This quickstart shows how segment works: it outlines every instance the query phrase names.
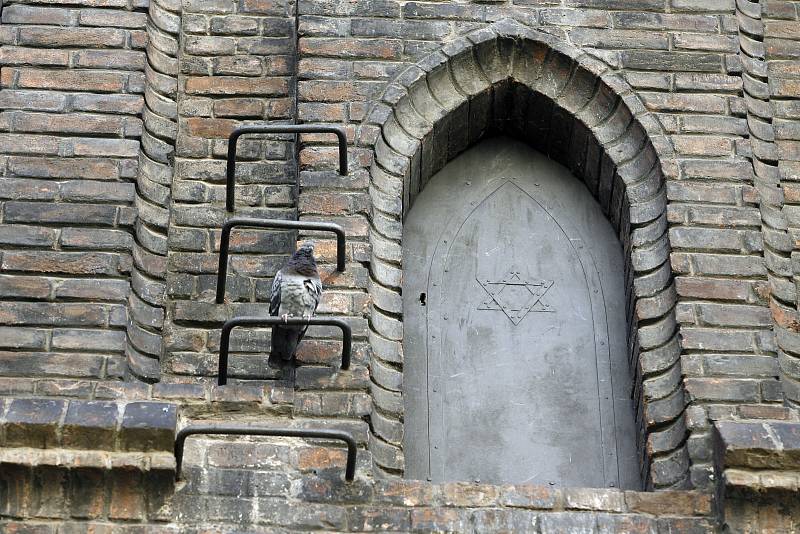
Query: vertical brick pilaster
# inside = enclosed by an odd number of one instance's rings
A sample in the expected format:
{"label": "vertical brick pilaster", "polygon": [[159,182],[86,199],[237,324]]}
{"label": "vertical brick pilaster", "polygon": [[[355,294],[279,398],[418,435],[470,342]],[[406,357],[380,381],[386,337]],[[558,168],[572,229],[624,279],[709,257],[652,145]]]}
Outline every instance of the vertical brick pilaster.
{"label": "vertical brick pilaster", "polygon": [[131,281],[132,291],[128,300],[129,312],[126,353],[129,371],[134,377],[150,382],[160,379],[160,358],[163,352],[162,334],[164,325],[167,260],[167,238],[174,166],[175,143],[177,134],[178,64],[178,48],[181,14],[181,4],[164,0],[152,0],[149,4],[147,27],[150,37],[147,48],[145,103],[143,114],[144,127],[139,158],[136,204],[138,211],[134,249],[134,268]]}
{"label": "vertical brick pilaster", "polygon": [[778,342],[782,389],[787,401],[796,407],[800,406],[800,302],[797,289],[800,278],[800,196],[800,114],[797,110],[796,96],[800,93],[800,53],[798,46],[800,39],[800,14],[793,2],[760,2],[756,20],[762,32],[761,48],[762,56],[751,63],[760,69],[760,101],[768,106],[763,113],[769,112],[768,134],[772,134],[774,141],[768,145],[771,150],[767,161],[757,160],[761,171],[770,174],[772,187],[766,192],[768,201],[772,201],[770,217],[765,217],[765,240],[769,231],[772,235],[770,242],[776,242],[780,238],[781,262],[770,262],[781,272],[773,278],[771,304]]}
{"label": "vertical brick pilaster", "polygon": [[[284,123],[293,121],[295,39],[294,2],[282,0],[275,2],[184,2],[180,24],[182,36],[179,63],[175,165],[169,221],[166,323],[164,332],[165,356],[161,369],[167,380],[178,381],[215,374],[221,321],[233,315],[267,315],[271,278],[295,246],[294,232],[239,229],[232,234],[226,305],[214,304],[221,227],[228,215],[225,210],[225,160],[227,156],[227,139],[234,126],[256,122]],[[285,219],[296,219],[294,141],[291,136],[247,135],[238,142],[236,182],[236,216]],[[232,340],[231,377],[276,378],[259,353],[269,349],[268,330],[236,330]]]}

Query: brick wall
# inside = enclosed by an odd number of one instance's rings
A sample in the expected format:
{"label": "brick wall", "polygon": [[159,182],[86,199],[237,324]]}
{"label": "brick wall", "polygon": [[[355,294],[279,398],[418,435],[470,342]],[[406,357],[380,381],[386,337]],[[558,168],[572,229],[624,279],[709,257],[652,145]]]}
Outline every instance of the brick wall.
{"label": "brick wall", "polygon": [[[197,382],[197,377],[215,373],[221,321],[232,315],[265,314],[272,277],[296,243],[292,233],[237,230],[232,236],[227,298],[232,304],[227,308],[214,304],[220,228],[224,220],[225,162],[228,135],[236,125],[259,121],[290,122],[294,115],[294,23],[292,2],[246,1],[200,1],[183,3],[182,18],[175,173],[169,227],[169,250],[167,270],[167,322],[162,370],[166,380]],[[238,144],[237,187],[237,216],[294,219],[296,199],[293,139],[284,137],[245,136]],[[236,354],[231,358],[231,377],[266,378],[274,377],[261,357]],[[265,331],[244,333],[236,331],[232,351],[257,352],[265,340]]]}
{"label": "brick wall", "polygon": [[[711,487],[713,480],[712,436],[715,422],[763,417],[793,420],[780,405],[800,399],[797,277],[798,79],[800,4],[781,0],[576,0],[428,2],[384,0],[152,0],[82,0],[66,5],[43,0],[5,3],[0,28],[0,215],[0,391],[4,396],[171,399],[186,406],[187,417],[236,412],[241,417],[301,418],[363,432],[379,475],[402,475],[402,219],[425,180],[484,131],[498,130],[534,141],[544,133],[552,142],[539,146],[586,181],[617,227],[628,256],[630,348],[640,423],[638,440],[649,485],[656,488]],[[265,314],[272,275],[295,245],[295,233],[245,230],[233,233],[226,305],[213,304],[220,228],[224,221],[225,138],[236,125],[259,121],[340,123],[348,130],[350,175],[338,176],[332,137],[251,136],[240,140],[236,215],[339,222],[348,232],[346,272],[333,271],[334,245],[326,236],[300,235],[317,240],[326,291],[320,313],[347,318],[356,337],[354,367],[346,373],[334,369],[340,345],[329,329],[309,331],[295,382],[276,382],[263,357],[268,330],[237,330],[232,339],[231,387],[214,388],[220,324],[230,316]],[[483,62],[490,33],[512,35],[521,47],[508,67],[517,85],[538,88],[558,104],[497,96],[506,85]],[[615,105],[598,125],[578,113],[581,83]],[[534,111],[524,120],[514,114],[490,125],[479,112],[488,101]],[[536,53],[547,49],[548,79],[525,79],[542,66]],[[547,93],[564,73],[564,92]],[[647,159],[646,176],[630,173]]]}
{"label": "brick wall", "polygon": [[[163,404],[96,402],[18,399],[0,408],[0,428],[5,436],[0,455],[0,527],[10,532],[184,532],[188,531],[253,532],[325,530],[339,532],[406,531],[423,532],[483,532],[506,531],[564,532],[582,528],[588,531],[710,531],[716,523],[710,495],[697,492],[661,492],[657,494],[603,489],[561,489],[524,485],[495,486],[472,483],[431,484],[423,481],[371,480],[367,475],[371,461],[366,451],[360,450],[355,481],[342,481],[345,453],[331,444],[310,443],[294,439],[259,438],[235,442],[208,436],[191,437],[187,442],[179,481],[175,482],[175,460],[168,451],[175,425],[175,407]],[[86,442],[87,435],[93,437],[93,445]],[[356,439],[366,441],[365,431]],[[41,448],[47,439],[50,449]]]}
{"label": "brick wall", "polygon": [[784,408],[779,418],[720,422],[714,426],[716,493],[693,491],[636,492],[613,489],[559,488],[525,485],[492,485],[468,482],[439,484],[399,479],[375,480],[370,477],[371,456],[363,447],[369,436],[366,428],[352,433],[358,444],[355,478],[351,483],[341,479],[347,453],[332,442],[256,437],[234,441],[214,436],[192,436],[185,443],[179,475],[176,481],[176,459],[171,452],[176,430],[184,416],[174,404],[155,402],[120,402],[47,399],[0,399],[0,527],[11,532],[177,532],[192,531],[237,532],[244,528],[252,532],[327,530],[339,532],[404,531],[425,532],[697,532],[792,532],[798,524],[800,445],[796,414]]}
{"label": "brick wall", "polygon": [[[3,177],[0,276],[0,330],[0,377],[67,377],[81,380],[42,380],[35,386],[40,394],[79,393],[93,387],[90,379],[119,379],[125,374],[126,310],[132,261],[135,185],[144,89],[146,3],[106,0],[65,7],[47,2],[13,2],[3,5],[0,33],[0,78],[0,167]],[[34,383],[3,378],[3,391],[31,391]]]}

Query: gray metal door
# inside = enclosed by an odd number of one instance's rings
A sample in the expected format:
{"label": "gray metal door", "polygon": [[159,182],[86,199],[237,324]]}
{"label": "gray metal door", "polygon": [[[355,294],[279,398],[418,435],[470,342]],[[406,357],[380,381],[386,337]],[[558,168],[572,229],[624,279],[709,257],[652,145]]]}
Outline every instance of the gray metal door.
{"label": "gray metal door", "polygon": [[410,211],[404,224],[403,247],[405,450],[407,476],[435,481],[474,480],[495,483],[532,483],[567,486],[639,488],[629,374],[626,359],[626,331],[622,250],[613,230],[586,188],[568,171],[522,143],[506,138],[495,138],[480,143],[451,162],[430,181]]}

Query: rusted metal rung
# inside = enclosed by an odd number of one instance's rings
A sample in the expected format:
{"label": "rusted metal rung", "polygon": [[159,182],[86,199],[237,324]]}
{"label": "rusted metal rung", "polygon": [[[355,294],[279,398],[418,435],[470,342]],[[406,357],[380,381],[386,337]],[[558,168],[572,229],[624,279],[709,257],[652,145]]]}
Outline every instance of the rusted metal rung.
{"label": "rusted metal rung", "polygon": [[309,319],[297,318],[289,318],[285,320],[280,317],[236,317],[224,322],[222,329],[220,343],[218,377],[218,385],[225,385],[227,381],[227,375],[230,335],[233,328],[241,326],[259,327],[280,325],[301,326],[305,325],[312,326],[335,326],[341,329],[343,334],[342,359],[341,370],[349,369],[352,347],[352,329],[343,319],[323,317],[313,317]]}
{"label": "rusted metal rung", "polygon": [[299,229],[317,231],[332,232],[336,234],[337,242],[337,271],[341,272],[345,271],[346,255],[345,245],[346,237],[343,229],[339,224],[320,222],[297,221],[245,218],[232,218],[223,225],[220,243],[220,250],[216,296],[216,304],[223,304],[226,286],[230,241],[230,235],[233,228],[238,227],[272,228],[279,229]]}
{"label": "rusted metal rung", "polygon": [[337,135],[338,141],[340,175],[347,175],[348,171],[347,146],[346,132],[341,126],[305,124],[301,125],[267,124],[252,124],[236,127],[229,136],[226,175],[226,210],[233,213],[235,196],[235,180],[236,150],[238,139],[241,135],[261,133],[290,133],[294,134],[309,133],[328,133]]}
{"label": "rusted metal rung", "polygon": [[176,462],[176,480],[180,479],[181,468],[185,441],[189,436],[198,434],[217,435],[249,435],[293,437],[338,440],[345,442],[348,448],[345,475],[345,480],[349,482],[354,479],[356,463],[357,445],[352,435],[344,431],[321,429],[297,429],[257,427],[242,425],[214,424],[203,424],[201,425],[191,425],[182,429],[177,433],[174,451]]}

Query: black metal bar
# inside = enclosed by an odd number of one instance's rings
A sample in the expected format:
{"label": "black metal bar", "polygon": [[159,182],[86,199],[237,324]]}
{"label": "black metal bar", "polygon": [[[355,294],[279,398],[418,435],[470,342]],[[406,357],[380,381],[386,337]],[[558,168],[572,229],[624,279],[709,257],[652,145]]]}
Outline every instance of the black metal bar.
{"label": "black metal bar", "polygon": [[291,133],[295,134],[308,133],[328,133],[335,134],[338,138],[339,160],[339,175],[347,175],[348,171],[346,132],[343,127],[328,125],[294,125],[266,124],[251,124],[237,127],[229,136],[227,162],[226,208],[228,212],[233,212],[235,196],[235,180],[236,150],[238,138],[244,134],[267,133]]}
{"label": "black metal bar", "polygon": [[356,463],[357,446],[353,437],[348,432],[337,430],[295,429],[255,427],[239,425],[226,425],[206,424],[204,425],[193,425],[183,428],[177,433],[174,452],[176,460],[176,480],[180,479],[181,468],[185,441],[191,435],[203,434],[218,435],[251,435],[274,436],[326,439],[337,440],[345,442],[348,448],[345,478],[349,483],[354,479]]}
{"label": "black metal bar", "polygon": [[218,375],[218,385],[225,385],[227,381],[227,375],[230,335],[233,328],[241,326],[253,326],[251,327],[282,325],[336,326],[342,330],[343,336],[342,359],[341,369],[345,370],[349,369],[352,346],[352,332],[350,326],[342,319],[322,317],[313,317],[309,319],[297,318],[288,318],[284,321],[281,317],[236,317],[225,322],[222,327],[220,343]]}
{"label": "black metal bar", "polygon": [[246,218],[232,218],[223,225],[220,243],[220,251],[216,299],[217,304],[222,304],[224,300],[229,252],[230,234],[234,227],[252,227],[286,229],[299,229],[317,231],[326,231],[335,233],[337,238],[337,270],[341,272],[345,271],[345,243],[346,237],[343,229],[339,224],[320,222],[296,221]]}

